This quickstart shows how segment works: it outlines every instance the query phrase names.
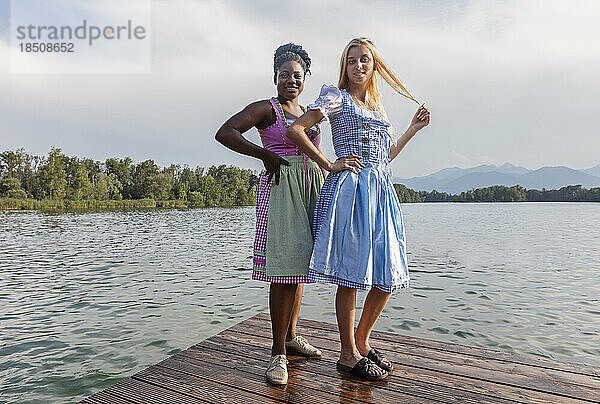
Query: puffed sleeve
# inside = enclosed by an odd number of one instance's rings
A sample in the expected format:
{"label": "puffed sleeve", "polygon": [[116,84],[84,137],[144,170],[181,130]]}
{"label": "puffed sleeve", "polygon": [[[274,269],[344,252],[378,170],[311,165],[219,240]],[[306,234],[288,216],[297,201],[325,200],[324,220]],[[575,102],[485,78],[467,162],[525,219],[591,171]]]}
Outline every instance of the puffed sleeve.
{"label": "puffed sleeve", "polygon": [[342,111],[343,103],[343,98],[340,90],[335,85],[323,85],[321,89],[319,97],[317,98],[315,102],[307,106],[307,109],[312,110],[320,110],[326,119],[334,116],[338,114]]}

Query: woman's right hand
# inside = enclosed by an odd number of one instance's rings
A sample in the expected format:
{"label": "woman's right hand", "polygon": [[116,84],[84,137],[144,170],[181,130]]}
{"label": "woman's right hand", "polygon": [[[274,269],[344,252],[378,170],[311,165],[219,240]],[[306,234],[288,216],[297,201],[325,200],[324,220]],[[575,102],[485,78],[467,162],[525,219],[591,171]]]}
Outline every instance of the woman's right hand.
{"label": "woman's right hand", "polygon": [[275,176],[275,184],[279,186],[280,172],[280,167],[282,164],[288,166],[291,164],[283,158],[275,153],[267,150],[266,155],[261,159],[265,168],[265,173],[268,177],[269,183]]}
{"label": "woman's right hand", "polygon": [[351,155],[346,157],[337,159],[335,162],[330,164],[327,170],[334,173],[339,172],[345,170],[349,170],[357,174],[358,174],[361,169],[366,166],[360,161],[361,157],[356,155]]}

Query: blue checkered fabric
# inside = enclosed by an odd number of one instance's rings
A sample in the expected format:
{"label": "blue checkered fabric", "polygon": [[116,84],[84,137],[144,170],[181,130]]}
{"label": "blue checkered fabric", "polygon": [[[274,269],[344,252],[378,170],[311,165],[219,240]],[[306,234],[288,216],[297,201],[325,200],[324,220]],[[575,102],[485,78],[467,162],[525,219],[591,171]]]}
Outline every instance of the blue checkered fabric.
{"label": "blue checkered fabric", "polygon": [[[389,169],[389,148],[392,142],[391,125],[384,119],[376,119],[374,114],[361,113],[362,109],[358,107],[346,91],[342,89],[342,111],[329,117],[335,154],[339,158],[355,155],[360,156],[367,169],[363,169],[365,175],[357,175],[347,171],[329,174],[321,189],[314,213],[313,232],[315,243],[308,278],[317,282],[325,282],[356,289],[366,290],[375,287],[387,293],[410,286],[405,250],[404,227],[398,200],[391,183],[391,173]],[[364,218],[370,222],[365,228],[356,224]],[[390,229],[383,235],[375,228]],[[353,205],[340,207],[341,202]],[[346,229],[355,226],[345,234]],[[358,255],[354,250],[362,250]],[[374,231],[373,235],[364,233]],[[352,192],[357,192],[353,197]]]}
{"label": "blue checkered fabric", "polygon": [[[392,139],[390,132],[391,125],[386,121],[369,118],[359,115],[356,105],[346,90],[342,88],[343,105],[342,112],[329,118],[335,154],[337,158],[343,158],[352,155],[362,156],[361,161],[366,165],[374,165],[382,167],[387,173],[391,174],[387,165],[389,161],[389,149]],[[338,178],[342,172],[329,173],[321,190],[315,209],[313,227],[313,236],[317,235],[327,210],[331,203]]]}
{"label": "blue checkered fabric", "polygon": [[331,126],[331,131],[333,135],[333,145],[337,157],[342,158],[351,155],[357,155],[362,157],[361,161],[365,164],[371,164],[375,165],[386,164],[389,162],[389,149],[392,139],[389,132],[390,124],[385,121],[363,116],[358,113],[358,108],[351,97],[345,90],[341,90],[343,101],[343,105],[342,112],[329,118]]}
{"label": "blue checkered fabric", "polygon": [[398,285],[363,284],[358,282],[355,282],[338,277],[323,274],[310,269],[307,277],[310,281],[324,283],[330,283],[349,288],[361,290],[369,290],[373,287],[387,293],[391,293],[397,290],[407,288],[409,285],[409,279],[405,280],[402,284]]}

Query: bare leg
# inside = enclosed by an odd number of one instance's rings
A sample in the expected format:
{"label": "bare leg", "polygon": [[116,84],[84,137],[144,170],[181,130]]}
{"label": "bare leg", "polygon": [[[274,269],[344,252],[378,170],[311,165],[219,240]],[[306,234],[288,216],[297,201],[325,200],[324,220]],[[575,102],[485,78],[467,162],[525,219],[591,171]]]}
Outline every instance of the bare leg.
{"label": "bare leg", "polygon": [[295,296],[291,313],[290,321],[286,337],[286,341],[289,341],[296,337],[296,326],[299,316],[300,308],[302,300],[304,284],[301,283],[297,285]]}
{"label": "bare leg", "polygon": [[[355,310],[356,300],[356,289],[338,286],[336,297],[336,314],[337,318],[341,345],[340,364],[352,367],[363,357],[358,350],[355,342],[354,329]],[[385,373],[382,369],[377,367],[371,369],[370,374],[376,376]]]}
{"label": "bare leg", "polygon": [[286,354],[285,345],[285,339],[290,323],[291,316],[296,294],[297,284],[283,284],[271,283],[270,287],[269,302],[272,327],[273,342],[272,349],[272,355]]}
{"label": "bare leg", "polygon": [[362,358],[356,346],[354,336],[355,304],[356,306],[356,289],[349,288],[342,286],[338,286],[336,297],[336,315],[337,319],[341,345],[340,360],[341,364],[351,367]]}
{"label": "bare leg", "polygon": [[369,344],[369,338],[375,323],[382,312],[391,294],[382,291],[373,287],[367,296],[358,326],[356,330],[355,339],[356,346],[358,350],[363,356],[367,355],[371,348]]}

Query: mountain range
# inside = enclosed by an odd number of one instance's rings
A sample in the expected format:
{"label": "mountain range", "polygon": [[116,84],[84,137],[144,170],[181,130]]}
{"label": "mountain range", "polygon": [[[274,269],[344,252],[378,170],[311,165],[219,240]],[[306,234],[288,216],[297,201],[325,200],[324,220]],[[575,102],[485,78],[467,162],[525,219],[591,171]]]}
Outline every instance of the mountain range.
{"label": "mountain range", "polygon": [[532,170],[507,163],[500,166],[490,165],[482,165],[475,167],[463,169],[455,167],[443,169],[435,173],[421,177],[403,178],[397,177],[393,178],[393,182],[403,184],[409,188],[419,191],[423,190],[429,192],[433,190],[455,194],[472,189],[500,185],[508,186],[519,185],[527,189],[557,189],[569,185],[581,185],[586,188],[600,187],[600,164],[589,169],[577,170],[562,166],[552,167],[544,167],[536,170]]}

